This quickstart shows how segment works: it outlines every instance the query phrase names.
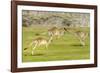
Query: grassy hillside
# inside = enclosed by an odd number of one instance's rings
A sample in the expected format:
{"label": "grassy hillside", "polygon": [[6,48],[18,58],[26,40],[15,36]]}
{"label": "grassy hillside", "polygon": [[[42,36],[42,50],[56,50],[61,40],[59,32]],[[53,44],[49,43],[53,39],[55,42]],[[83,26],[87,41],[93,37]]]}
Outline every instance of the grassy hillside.
{"label": "grassy hillside", "polygon": [[[90,57],[90,40],[88,36],[87,39],[85,42],[86,42],[86,46],[81,46],[79,40],[76,38],[71,34],[67,32],[66,31],[65,35],[58,39],[54,38],[54,39],[50,45],[49,46],[47,50],[45,47],[46,46],[41,46],[36,48],[35,51],[34,55],[32,57],[31,52],[32,48],[34,45],[28,49],[26,50],[24,50],[24,48],[28,46],[31,41],[32,43],[32,39],[33,39],[38,36],[35,35],[38,33],[42,33],[39,35],[44,36],[48,39],[48,37],[47,32],[46,32],[48,28],[39,26],[38,27],[36,26],[33,27],[23,27],[22,32],[23,32],[22,36],[23,40],[22,39],[23,43],[22,41],[23,46],[22,46],[23,48],[22,55],[23,59],[22,57],[23,62],[31,62],[44,61],[48,61],[63,60],[76,60],[85,59],[89,59]],[[89,32],[89,28],[85,28],[85,31],[88,32]],[[82,30],[82,28],[80,29],[81,28],[77,28],[77,30]]]}

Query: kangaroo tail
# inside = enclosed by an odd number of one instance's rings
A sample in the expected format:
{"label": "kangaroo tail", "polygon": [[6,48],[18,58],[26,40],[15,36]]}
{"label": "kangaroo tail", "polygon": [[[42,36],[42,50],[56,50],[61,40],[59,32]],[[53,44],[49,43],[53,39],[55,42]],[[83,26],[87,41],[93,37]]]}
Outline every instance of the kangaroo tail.
{"label": "kangaroo tail", "polygon": [[29,48],[24,48],[24,50],[27,50]]}
{"label": "kangaroo tail", "polygon": [[23,49],[26,50],[30,47],[32,46],[33,42],[32,42],[28,45],[29,46]]}

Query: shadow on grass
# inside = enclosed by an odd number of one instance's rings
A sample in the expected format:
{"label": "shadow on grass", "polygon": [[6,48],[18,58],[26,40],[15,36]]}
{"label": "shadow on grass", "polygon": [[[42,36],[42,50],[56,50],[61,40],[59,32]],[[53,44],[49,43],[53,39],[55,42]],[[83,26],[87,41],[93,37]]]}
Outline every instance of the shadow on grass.
{"label": "shadow on grass", "polygon": [[[75,45],[71,44],[71,46],[75,46],[79,47],[77,46],[84,47],[83,45],[79,44],[73,44]],[[87,46],[89,45],[84,45]]]}
{"label": "shadow on grass", "polygon": [[37,53],[35,54],[31,55],[33,54],[24,54],[24,56],[42,56],[46,54],[41,53]]}
{"label": "shadow on grass", "polygon": [[46,55],[42,53],[38,53],[31,56],[41,56]]}

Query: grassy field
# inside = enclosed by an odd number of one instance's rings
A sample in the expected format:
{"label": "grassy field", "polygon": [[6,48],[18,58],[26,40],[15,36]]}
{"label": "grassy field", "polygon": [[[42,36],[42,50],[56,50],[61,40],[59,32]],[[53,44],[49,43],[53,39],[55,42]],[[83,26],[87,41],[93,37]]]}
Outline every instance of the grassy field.
{"label": "grassy field", "polygon": [[[23,48],[22,53],[23,51],[22,55],[23,59],[22,57],[23,62],[34,62],[45,61],[49,61],[64,60],[74,60],[89,59],[90,57],[90,42],[89,44],[90,40],[89,37],[87,38],[85,42],[86,42],[86,46],[81,46],[79,40],[76,38],[71,34],[66,32],[65,35],[58,39],[54,39],[50,45],[49,46],[47,50],[45,47],[46,46],[41,46],[36,48],[35,53],[32,57],[31,52],[32,48],[30,47],[29,49],[25,50],[23,49],[28,46],[31,41],[32,43],[32,39],[33,39],[38,36],[34,35],[38,33],[43,33],[43,34],[40,35],[43,36],[47,36],[47,32],[46,34],[47,28],[43,27],[23,27],[23,32],[22,36],[23,35],[22,37],[23,41],[22,39]],[[85,28],[85,31],[88,32],[89,32],[89,28]],[[79,28],[78,30],[80,30]],[[45,35],[44,33],[45,32]]]}

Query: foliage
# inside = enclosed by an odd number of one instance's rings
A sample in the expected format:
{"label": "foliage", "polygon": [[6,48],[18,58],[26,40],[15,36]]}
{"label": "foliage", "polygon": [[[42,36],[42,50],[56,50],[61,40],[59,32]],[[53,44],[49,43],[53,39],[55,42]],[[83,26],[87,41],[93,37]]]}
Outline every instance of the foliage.
{"label": "foliage", "polygon": [[72,27],[79,26],[89,26],[90,24],[90,14],[88,13],[77,13],[73,12],[75,13],[71,12],[60,12],[46,11],[36,11],[28,10],[23,10],[22,13],[23,20],[22,18],[23,22],[23,26],[38,25],[53,25],[57,26],[55,25],[62,26],[74,26]]}

